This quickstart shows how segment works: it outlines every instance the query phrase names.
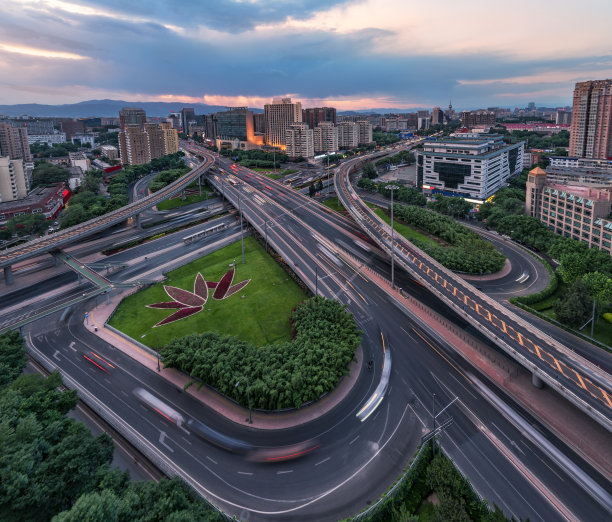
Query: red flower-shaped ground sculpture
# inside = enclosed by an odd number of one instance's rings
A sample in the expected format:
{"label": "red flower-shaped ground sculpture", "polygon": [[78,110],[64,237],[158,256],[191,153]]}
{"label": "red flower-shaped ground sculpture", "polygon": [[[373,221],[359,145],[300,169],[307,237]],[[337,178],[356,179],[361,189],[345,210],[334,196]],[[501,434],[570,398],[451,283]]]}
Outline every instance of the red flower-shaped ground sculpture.
{"label": "red flower-shaped ground sculpture", "polygon": [[235,285],[231,285],[235,271],[233,266],[221,279],[219,282],[205,281],[200,272],[196,277],[194,283],[194,291],[190,292],[176,287],[164,285],[164,289],[168,295],[174,301],[154,303],[146,306],[150,308],[167,309],[176,309],[178,310],[153,326],[155,327],[161,326],[190,316],[203,310],[209,295],[209,288],[214,289],[213,298],[216,300],[221,300],[234,294],[246,286],[250,281],[250,279],[242,282]]}

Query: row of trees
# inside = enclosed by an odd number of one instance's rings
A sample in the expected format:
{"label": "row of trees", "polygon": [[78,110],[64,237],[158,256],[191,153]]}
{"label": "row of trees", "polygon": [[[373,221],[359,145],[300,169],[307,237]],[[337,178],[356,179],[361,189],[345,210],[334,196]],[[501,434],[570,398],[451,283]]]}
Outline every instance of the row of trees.
{"label": "row of trees", "polygon": [[494,248],[492,244],[483,240],[474,232],[450,218],[419,207],[402,205],[394,205],[394,212],[397,219],[437,237],[452,246],[443,246],[433,242],[427,243],[419,239],[410,239],[414,244],[449,269],[473,274],[497,272],[503,268],[506,258]]}
{"label": "row of trees", "polygon": [[[478,218],[486,222],[487,226],[517,241],[546,254],[560,263],[556,272],[566,287],[559,297],[554,301],[553,306],[557,320],[572,327],[581,327],[591,316],[594,302],[601,311],[612,299],[612,259],[607,252],[594,248],[589,248],[587,244],[571,238],[561,237],[550,230],[537,219],[524,214],[525,192],[519,188],[501,188],[496,194],[493,202],[481,205]],[[532,304],[531,299],[518,299],[526,304]]]}
{"label": "row of trees", "polygon": [[4,227],[0,231],[0,240],[8,240],[15,234],[19,236],[34,235],[40,234],[47,230],[48,224],[44,215],[40,213],[34,214],[25,214],[9,219]]}
{"label": "row of trees", "polygon": [[244,151],[239,149],[233,150],[226,148],[222,148],[219,154],[232,158],[243,166],[248,167],[275,168],[279,168],[281,163],[287,162],[289,157],[284,153],[272,153],[257,149]]}
{"label": "row of trees", "polygon": [[156,192],[164,188],[168,185],[172,183],[180,178],[190,171],[190,167],[185,167],[181,168],[176,168],[163,171],[154,177],[150,183],[149,188],[151,192]]}
{"label": "row of trees", "polygon": [[517,131],[509,132],[502,126],[493,128],[495,132],[507,136],[507,140],[515,143],[519,141],[528,141],[529,148],[544,149],[559,149],[565,156],[565,147],[569,147],[570,136],[570,132],[565,130],[549,136],[544,136],[540,133],[532,131]]}
{"label": "row of trees", "polygon": [[394,165],[402,164],[411,165],[416,161],[413,151],[404,150],[396,154],[389,157],[378,160],[375,164],[377,166],[384,166],[389,164]]}
{"label": "row of trees", "polygon": [[[32,143],[30,146],[30,151],[33,156],[38,158],[57,157],[61,157],[68,156],[70,152],[76,152],[83,147],[79,144],[74,144],[71,142],[61,143],[53,144],[50,146],[46,143]],[[84,147],[91,147],[88,142]]]}
{"label": "row of trees", "polygon": [[385,146],[390,145],[399,141],[400,139],[395,132],[386,132],[382,131],[380,127],[375,127],[373,130],[372,137],[374,142],[376,146],[381,147]]}
{"label": "row of trees", "polygon": [[15,332],[0,336],[0,519],[7,522],[24,520],[37,521],[79,522],[89,520],[117,521],[122,520],[139,521],[178,520],[216,521],[221,519],[217,511],[207,506],[179,479],[130,483],[129,473],[110,468],[114,449],[112,440],[105,433],[94,438],[84,424],[65,415],[76,406],[78,399],[76,391],[60,391],[61,377],[58,371],[45,378],[39,375],[22,375],[26,360],[23,339]]}
{"label": "row of trees", "polygon": [[177,368],[188,373],[196,380],[211,386],[224,395],[234,398],[244,406],[248,406],[246,376],[250,386],[249,391],[253,407],[269,410],[298,407],[307,402],[317,400],[321,395],[334,389],[342,376],[346,375],[362,337],[351,314],[336,301],[315,297],[298,305],[292,315],[293,341],[268,346],[258,347],[231,336],[209,332],[173,340],[161,350],[165,366]]}
{"label": "row of trees", "polygon": [[44,187],[63,182],[65,183],[69,180],[70,173],[68,169],[58,165],[54,165],[45,161],[36,161],[34,169],[32,173],[31,188],[35,188],[40,186]]}

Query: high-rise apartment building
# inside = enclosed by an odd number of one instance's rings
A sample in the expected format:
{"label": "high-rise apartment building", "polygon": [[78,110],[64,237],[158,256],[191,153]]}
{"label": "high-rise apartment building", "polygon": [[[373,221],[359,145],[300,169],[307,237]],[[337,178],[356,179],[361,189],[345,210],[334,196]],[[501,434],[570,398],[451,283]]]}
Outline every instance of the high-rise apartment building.
{"label": "high-rise apartment building", "polygon": [[338,145],[340,149],[352,149],[357,147],[359,142],[359,129],[356,123],[351,121],[343,121],[339,123],[337,128],[338,132]]}
{"label": "high-rise apartment building", "polygon": [[280,99],[274,99],[273,103],[264,105],[264,111],[266,124],[265,135],[265,141],[267,145],[278,147],[284,150],[286,149],[286,143],[287,131],[290,125],[302,122],[302,113],[301,102],[292,103],[291,98],[282,98]]}
{"label": "high-rise apartment building", "polygon": [[124,165],[137,165],[151,162],[151,154],[149,146],[149,137],[146,131],[136,125],[129,125],[119,133],[119,147],[121,160]]}
{"label": "high-rise apartment building", "polygon": [[181,110],[181,125],[183,133],[189,134],[189,128],[190,122],[195,121],[196,119],[194,108],[186,107]]}
{"label": "high-rise apartment building", "polygon": [[146,114],[144,110],[139,108],[135,108],[125,107],[119,112],[121,128],[124,129],[129,126],[134,126],[142,128],[146,122]]}
{"label": "high-rise apartment building", "polygon": [[217,119],[217,135],[223,139],[238,139],[242,141],[253,141],[254,132],[253,115],[251,111],[246,107],[228,107],[226,111],[216,113]]}
{"label": "high-rise apartment building", "polygon": [[555,122],[557,125],[562,124],[571,124],[572,118],[572,112],[567,110],[558,110],[555,114]]}
{"label": "high-rise apartment building", "polygon": [[285,143],[286,141],[286,153],[291,158],[303,157],[304,158],[310,158],[314,156],[314,136],[313,129],[310,129],[306,123],[301,122],[289,125],[286,132]]}
{"label": "high-rise apartment building", "polygon": [[338,128],[334,126],[333,122],[324,121],[319,123],[313,132],[314,138],[314,151],[317,153],[325,153],[336,152],[338,149]]}
{"label": "high-rise apartment building", "polygon": [[165,154],[172,154],[178,152],[179,149],[178,134],[177,130],[173,128],[170,122],[161,122],[159,125],[163,133],[164,137],[164,150]]}
{"label": "high-rise apartment building", "polygon": [[373,139],[372,134],[373,132],[372,125],[369,121],[363,120],[358,120],[356,123],[358,131],[358,145],[368,145],[373,143]]}
{"label": "high-rise apartment building", "polygon": [[612,79],[603,80],[589,81],[576,83],[573,98],[573,102],[569,156],[603,159],[612,158]]}
{"label": "high-rise apartment building", "polygon": [[442,109],[439,107],[434,107],[432,111],[431,123],[432,125],[443,124],[444,120],[444,115]]}
{"label": "high-rise apartment building", "polygon": [[29,181],[27,178],[22,159],[10,159],[8,156],[0,157],[0,202],[5,202],[25,198],[29,189]]}
{"label": "high-rise apartment building", "polygon": [[163,129],[158,125],[154,123],[146,123],[144,126],[145,134],[147,135],[149,143],[149,147],[150,159],[160,158],[165,155],[165,142]]}
{"label": "high-rise apartment building", "polygon": [[218,122],[216,114],[211,114],[209,115],[205,115],[203,123],[204,129],[204,134],[206,138],[211,140],[215,139],[218,135]]}
{"label": "high-rise apartment building", "polygon": [[261,134],[265,134],[265,115],[262,113],[254,113],[253,116],[253,123],[254,133]]}
{"label": "high-rise apartment building", "polygon": [[9,124],[0,123],[0,156],[7,156],[11,159],[22,159],[27,162],[31,162],[31,157],[29,145],[28,134],[25,127],[14,127]]}
{"label": "high-rise apartment building", "polygon": [[331,107],[323,107],[319,108],[307,108],[302,111],[302,121],[308,124],[309,128],[314,129],[322,122],[332,122],[335,126],[337,123],[337,112],[335,108]]}

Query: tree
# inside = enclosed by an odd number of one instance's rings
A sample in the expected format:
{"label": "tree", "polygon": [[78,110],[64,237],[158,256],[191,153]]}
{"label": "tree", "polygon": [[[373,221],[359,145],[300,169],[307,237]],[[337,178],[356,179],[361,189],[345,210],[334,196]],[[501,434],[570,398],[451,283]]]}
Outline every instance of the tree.
{"label": "tree", "polygon": [[592,299],[585,284],[581,279],[577,279],[567,291],[563,297],[555,302],[553,307],[557,320],[574,328],[582,326],[591,315],[592,307]]}
{"label": "tree", "polygon": [[36,163],[35,167],[32,174],[32,188],[40,186],[47,186],[61,182],[67,182],[69,177],[69,173],[68,169],[42,161]]}
{"label": "tree", "polygon": [[316,188],[313,182],[309,186],[309,195],[312,199],[316,193]]}
{"label": "tree", "polygon": [[583,281],[586,286],[587,290],[593,299],[595,299],[599,305],[607,305],[612,299],[612,280],[608,275],[597,272],[591,272],[585,274],[583,277]]}
{"label": "tree", "polygon": [[557,270],[558,273],[566,284],[573,284],[576,280],[580,278],[589,271],[589,266],[587,257],[577,252],[567,253],[562,255],[560,259],[560,265]]}
{"label": "tree", "polygon": [[374,181],[368,178],[363,177],[357,182],[357,186],[362,189],[372,191],[376,190],[376,185]]}
{"label": "tree", "polygon": [[378,175],[374,166],[371,162],[365,162],[362,168],[362,176],[370,179],[374,179],[378,177]]}
{"label": "tree", "polygon": [[27,361],[23,338],[16,332],[12,331],[0,336],[0,390],[12,382],[22,373]]}

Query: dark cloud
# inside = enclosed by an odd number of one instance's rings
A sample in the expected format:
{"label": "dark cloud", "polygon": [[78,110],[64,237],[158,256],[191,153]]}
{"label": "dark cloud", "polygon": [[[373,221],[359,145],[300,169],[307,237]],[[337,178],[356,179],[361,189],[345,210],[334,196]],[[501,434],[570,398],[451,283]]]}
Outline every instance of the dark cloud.
{"label": "dark cloud", "polygon": [[[80,61],[28,58],[15,54],[1,53],[0,60],[8,63],[12,83],[54,89],[79,85],[95,90],[130,92],[149,95],[172,94],[198,97],[205,94],[230,96],[237,95],[270,97],[292,92],[303,98],[386,97],[400,104],[445,105],[451,97],[454,105],[461,107],[481,107],[514,104],[514,100],[496,97],[501,92],[520,93],[560,89],[559,83],[460,85],[459,80],[481,80],[540,74],[547,71],[574,70],[579,77],[582,70],[610,69],[610,56],[564,59],[518,60],[499,54],[483,53],[479,55],[423,55],[373,52],[373,44],[395,37],[394,33],[377,29],[365,29],[348,34],[310,30],[250,32],[202,40],[169,30],[156,23],[146,23],[103,17],[71,15],[70,24],[57,17],[43,18],[27,13],[3,17],[0,26],[1,40],[85,55],[90,59]],[[173,16],[161,21],[178,25],[181,14],[196,20],[194,3],[152,2],[144,4],[152,12],[135,14],[160,19],[165,10],[173,9]],[[280,2],[256,4],[220,2],[229,9],[255,9],[260,17],[269,8],[279,17]],[[566,104],[570,101],[573,85],[567,81],[567,94],[548,99],[532,101]],[[298,1],[288,7],[290,12],[307,3]],[[308,2],[310,13],[323,2]],[[74,102],[83,99],[78,90],[73,89]],[[12,103],[3,94],[0,85],[0,96],[4,103]],[[103,6],[108,9],[114,4],[112,0]],[[213,12],[222,10],[210,7]]]}

